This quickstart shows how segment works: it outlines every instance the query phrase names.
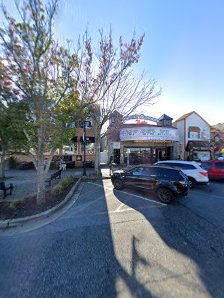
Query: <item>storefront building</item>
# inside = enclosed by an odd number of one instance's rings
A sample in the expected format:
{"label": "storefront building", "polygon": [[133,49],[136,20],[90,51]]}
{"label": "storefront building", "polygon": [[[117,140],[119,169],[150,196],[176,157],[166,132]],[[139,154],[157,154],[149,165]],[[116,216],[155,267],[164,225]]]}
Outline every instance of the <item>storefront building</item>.
{"label": "storefront building", "polygon": [[[63,151],[63,153],[64,159],[66,155],[71,158],[71,160],[75,162],[75,167],[81,167],[83,166],[84,156],[84,131],[83,127],[80,127],[76,128],[76,136],[72,138],[72,143],[74,143],[70,146],[64,146]],[[93,133],[93,129],[90,120],[88,125],[88,123],[86,123],[86,130],[85,145],[86,165],[93,166],[94,166],[95,158],[95,138]],[[64,150],[68,148],[70,150]]]}
{"label": "storefront building", "polygon": [[[160,160],[164,160],[177,159],[177,143],[179,139],[178,133],[176,128],[172,126],[172,119],[166,115],[164,115],[158,119],[142,115],[135,115],[130,118],[132,119],[136,119],[136,123],[130,123],[132,124],[124,123],[119,128],[118,120],[114,121],[111,119],[109,129],[109,145],[110,149],[109,151],[111,156],[117,164],[137,165],[142,164],[152,164]],[[157,123],[157,125],[147,124],[147,119]]]}
{"label": "storefront building", "polygon": [[203,161],[208,160],[212,157],[213,153],[213,148],[210,141],[211,139],[211,134],[210,132],[211,128],[207,121],[200,116],[197,112],[194,111],[189,113],[185,114],[176,120],[174,125],[177,127],[180,138],[179,153],[180,159],[184,160],[188,160]]}

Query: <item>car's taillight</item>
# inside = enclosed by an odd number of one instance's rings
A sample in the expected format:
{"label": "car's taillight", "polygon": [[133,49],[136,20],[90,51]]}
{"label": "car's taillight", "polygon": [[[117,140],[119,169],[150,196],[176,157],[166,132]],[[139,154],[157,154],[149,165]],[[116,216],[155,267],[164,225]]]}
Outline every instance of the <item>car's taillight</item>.
{"label": "car's taillight", "polygon": [[208,173],[206,172],[200,172],[201,175],[207,177],[208,175]]}

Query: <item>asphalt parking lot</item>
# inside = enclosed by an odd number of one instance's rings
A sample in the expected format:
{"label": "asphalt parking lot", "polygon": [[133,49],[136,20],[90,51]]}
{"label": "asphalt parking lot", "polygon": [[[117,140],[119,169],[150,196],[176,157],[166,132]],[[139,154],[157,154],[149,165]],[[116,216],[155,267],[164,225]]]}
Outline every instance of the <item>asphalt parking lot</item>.
{"label": "asphalt parking lot", "polygon": [[0,273],[1,293],[2,297],[133,297],[223,297],[224,289],[223,279],[224,271],[224,232],[222,220],[223,216],[224,200],[223,194],[224,184],[212,182],[209,189],[199,187],[192,190],[187,198],[169,205],[160,203],[153,195],[129,189],[125,189],[121,191],[114,190],[110,180],[104,180],[100,182],[87,182],[80,185],[78,198],[73,207],[57,219],[40,228],[17,235],[1,237],[0,242]]}

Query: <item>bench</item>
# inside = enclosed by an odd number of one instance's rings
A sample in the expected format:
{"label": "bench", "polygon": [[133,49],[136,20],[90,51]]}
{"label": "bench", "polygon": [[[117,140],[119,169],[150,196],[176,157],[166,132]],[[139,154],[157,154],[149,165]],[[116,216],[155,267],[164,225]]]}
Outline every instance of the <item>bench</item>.
{"label": "bench", "polygon": [[45,180],[45,183],[48,183],[48,186],[51,186],[51,182],[52,180],[61,179],[61,177],[62,169],[61,169],[56,172],[52,174],[51,175],[50,177]]}
{"label": "bench", "polygon": [[4,194],[4,198],[8,195],[12,195],[13,185],[14,184],[11,184],[7,186],[6,186],[4,182],[0,182],[0,190],[2,190]]}

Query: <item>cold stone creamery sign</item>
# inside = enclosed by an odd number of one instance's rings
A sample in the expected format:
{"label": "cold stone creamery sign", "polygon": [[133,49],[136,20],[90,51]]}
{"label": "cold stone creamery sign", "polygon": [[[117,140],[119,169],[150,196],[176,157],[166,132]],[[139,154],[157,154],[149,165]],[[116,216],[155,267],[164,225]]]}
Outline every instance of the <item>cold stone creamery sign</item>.
{"label": "cold stone creamery sign", "polygon": [[144,127],[140,128],[125,128],[121,129],[120,134],[120,140],[122,141],[135,140],[150,140],[148,141],[154,140],[175,141],[179,141],[179,138],[177,130],[172,128],[158,127]]}

